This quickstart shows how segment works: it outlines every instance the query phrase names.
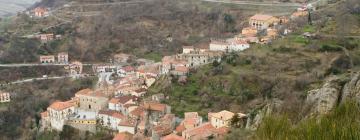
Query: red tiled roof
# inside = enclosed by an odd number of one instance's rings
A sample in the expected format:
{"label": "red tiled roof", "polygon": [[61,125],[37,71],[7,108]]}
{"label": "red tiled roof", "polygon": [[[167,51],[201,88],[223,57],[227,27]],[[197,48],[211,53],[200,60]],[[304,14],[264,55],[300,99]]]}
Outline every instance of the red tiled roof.
{"label": "red tiled roof", "polygon": [[97,90],[99,91],[94,91],[88,88],[87,89],[83,89],[77,92],[75,95],[83,95],[97,97],[108,97],[102,92],[104,91]]}
{"label": "red tiled roof", "polygon": [[135,71],[134,70],[134,68],[130,66],[126,66],[122,68],[124,69],[123,70],[127,72]]}
{"label": "red tiled roof", "polygon": [[69,108],[74,106],[74,103],[69,101],[64,102],[58,101],[56,101],[50,105],[49,108],[59,111]]}
{"label": "red tiled roof", "polygon": [[133,138],[133,134],[132,134],[128,132],[123,132],[116,134],[114,138],[112,139],[115,140],[132,140]]}
{"label": "red tiled roof", "polygon": [[41,113],[41,118],[45,118],[48,117],[48,111],[45,111]]}
{"label": "red tiled roof", "polygon": [[122,114],[119,112],[112,110],[100,110],[98,114],[102,114],[114,117],[115,118],[121,119],[125,119],[126,117]]}
{"label": "red tiled roof", "polygon": [[131,100],[136,100],[136,97],[134,96],[120,96],[122,97],[113,98],[109,101],[110,103],[117,104],[119,103],[124,104],[130,100],[133,99]]}
{"label": "red tiled roof", "polygon": [[163,137],[159,140],[185,140],[185,139],[175,134],[170,134],[168,135]]}
{"label": "red tiled roof", "polygon": [[121,126],[125,126],[134,127],[137,125],[135,123],[128,119],[124,119],[126,120],[123,120],[117,125]]}
{"label": "red tiled roof", "polygon": [[205,123],[195,128],[187,130],[185,130],[185,134],[186,132],[189,136],[200,135],[211,135],[212,131],[216,129],[209,123]]}
{"label": "red tiled roof", "polygon": [[184,66],[176,66],[175,69],[175,71],[187,73],[186,72],[190,71],[189,70],[189,68]]}
{"label": "red tiled roof", "polygon": [[144,108],[140,106],[141,107],[138,107],[129,113],[135,116],[144,116],[145,110]]}
{"label": "red tiled roof", "polygon": [[268,20],[274,17],[270,15],[257,14],[255,15],[251,17],[250,16],[250,20]]}
{"label": "red tiled roof", "polygon": [[184,131],[186,129],[184,125],[182,124],[181,124],[177,126],[175,130],[176,130],[176,132],[180,133]]}
{"label": "red tiled roof", "polygon": [[145,103],[144,104],[144,108],[156,111],[161,111],[161,112],[165,111],[166,107],[166,105],[164,104],[153,102],[147,102]]}

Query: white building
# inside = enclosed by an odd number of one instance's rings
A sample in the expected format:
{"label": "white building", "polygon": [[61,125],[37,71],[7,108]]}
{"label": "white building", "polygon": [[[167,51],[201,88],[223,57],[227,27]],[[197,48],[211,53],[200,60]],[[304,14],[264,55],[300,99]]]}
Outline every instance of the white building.
{"label": "white building", "polygon": [[101,110],[100,112],[99,110],[98,117],[99,120],[101,125],[109,128],[113,130],[117,130],[118,124],[127,117],[124,116],[124,115],[119,112],[112,110]]}
{"label": "white building", "polygon": [[132,134],[135,134],[136,130],[135,132],[136,128],[136,122],[134,122],[130,120],[124,120],[119,123],[117,128],[118,128],[119,133],[124,132],[128,132]]}
{"label": "white building", "polygon": [[66,122],[70,117],[70,116],[74,115],[75,109],[75,102],[71,100],[65,102],[57,101],[53,103],[47,108],[48,116],[48,120],[51,128],[56,130],[61,131]]}
{"label": "white building", "polygon": [[233,52],[242,51],[250,47],[250,46],[247,42],[237,38],[230,38],[232,39],[222,40],[212,40],[210,44],[210,51],[216,51],[229,52]]}
{"label": "white building", "polygon": [[0,103],[10,102],[11,98],[10,100],[10,93],[6,92],[4,92],[0,91]]}
{"label": "white building", "polygon": [[125,106],[127,105],[131,105],[136,104],[137,97],[131,96],[123,96],[116,98],[112,98],[109,102],[108,108],[111,110],[119,111],[120,112],[126,116],[128,115],[129,111],[127,107]]}

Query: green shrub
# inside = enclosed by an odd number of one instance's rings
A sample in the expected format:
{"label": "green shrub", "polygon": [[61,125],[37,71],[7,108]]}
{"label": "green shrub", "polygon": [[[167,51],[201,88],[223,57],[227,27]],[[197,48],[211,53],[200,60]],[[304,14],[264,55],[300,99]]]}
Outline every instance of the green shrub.
{"label": "green shrub", "polygon": [[342,48],[339,46],[330,45],[324,44],[326,45],[322,45],[319,50],[319,51],[323,52],[327,51],[328,52],[333,52],[342,51]]}

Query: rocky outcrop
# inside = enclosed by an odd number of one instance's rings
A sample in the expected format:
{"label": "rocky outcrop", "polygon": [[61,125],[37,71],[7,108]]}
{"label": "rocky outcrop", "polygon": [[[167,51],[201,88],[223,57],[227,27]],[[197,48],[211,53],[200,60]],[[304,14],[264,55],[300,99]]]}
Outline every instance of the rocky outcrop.
{"label": "rocky outcrop", "polygon": [[355,100],[360,103],[360,73],[354,73],[353,75],[352,73],[351,79],[350,81],[346,83],[342,91],[342,94],[341,103],[345,102],[347,100],[351,99]]}
{"label": "rocky outcrop", "polygon": [[256,130],[258,128],[262,121],[265,116],[269,115],[283,104],[283,101],[277,99],[273,99],[270,103],[267,104],[263,107],[260,110],[256,111],[254,115],[247,115],[251,117],[248,117],[245,128],[251,130]]}
{"label": "rocky outcrop", "polygon": [[331,110],[336,106],[341,95],[341,90],[342,88],[340,83],[341,83],[339,78],[335,76],[331,76],[333,77],[328,78],[325,82],[321,88],[312,90],[308,92],[308,95],[306,99],[305,104],[309,106],[311,115],[319,115],[328,113]]}

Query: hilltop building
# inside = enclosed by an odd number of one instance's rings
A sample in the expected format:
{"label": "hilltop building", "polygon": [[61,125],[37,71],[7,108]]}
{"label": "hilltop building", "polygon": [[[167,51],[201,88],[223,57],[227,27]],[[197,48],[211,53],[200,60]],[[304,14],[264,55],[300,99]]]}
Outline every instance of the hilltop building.
{"label": "hilltop building", "polygon": [[41,56],[40,57],[40,63],[44,64],[55,63],[55,56],[53,55],[43,55]]}
{"label": "hilltop building", "polygon": [[69,60],[68,62],[69,58],[68,60],[68,53],[66,52],[60,52],[62,53],[58,53],[57,58],[58,63],[63,64],[68,64]]}
{"label": "hilltop building", "polygon": [[78,91],[75,95],[75,97],[79,99],[78,106],[80,109],[84,110],[97,112],[107,107],[108,103],[108,97],[100,91],[94,91],[90,89],[85,89]]}
{"label": "hilltop building", "polygon": [[34,16],[37,17],[45,17],[49,16],[49,12],[47,8],[42,7],[38,7],[34,9]]}
{"label": "hilltop building", "polygon": [[0,91],[0,103],[4,103],[9,102],[11,101],[10,94],[11,93],[7,92]]}
{"label": "hilltop building", "polygon": [[277,24],[279,20],[279,19],[273,16],[269,15],[259,14],[257,14],[255,15],[251,17],[250,16],[249,24],[250,26],[255,28],[259,30],[268,29],[266,28],[271,27]]}

